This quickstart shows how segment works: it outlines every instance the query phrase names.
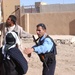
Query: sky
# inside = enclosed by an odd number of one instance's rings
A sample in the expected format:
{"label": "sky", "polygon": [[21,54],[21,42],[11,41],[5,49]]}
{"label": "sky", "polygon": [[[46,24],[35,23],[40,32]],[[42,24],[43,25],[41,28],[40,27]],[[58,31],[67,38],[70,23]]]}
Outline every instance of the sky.
{"label": "sky", "polygon": [[75,0],[20,0],[20,5],[23,6],[31,5],[35,5],[35,2],[46,2],[48,4],[68,4],[75,3]]}

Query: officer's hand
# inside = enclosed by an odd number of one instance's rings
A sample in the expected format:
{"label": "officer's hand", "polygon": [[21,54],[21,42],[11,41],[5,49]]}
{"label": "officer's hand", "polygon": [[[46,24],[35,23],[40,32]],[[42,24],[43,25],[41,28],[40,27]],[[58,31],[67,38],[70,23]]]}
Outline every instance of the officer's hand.
{"label": "officer's hand", "polygon": [[32,48],[25,48],[24,53],[28,55],[29,54],[33,52],[35,50]]}

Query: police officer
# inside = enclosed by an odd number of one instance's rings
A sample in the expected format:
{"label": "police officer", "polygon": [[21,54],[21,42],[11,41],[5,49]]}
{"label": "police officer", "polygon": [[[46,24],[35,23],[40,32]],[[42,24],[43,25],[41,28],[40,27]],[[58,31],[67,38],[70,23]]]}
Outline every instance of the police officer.
{"label": "police officer", "polygon": [[33,51],[37,53],[39,55],[40,59],[43,63],[43,70],[42,75],[54,75],[56,64],[56,57],[55,59],[56,56],[55,55],[57,54],[56,50],[56,46],[52,38],[48,35],[47,36],[46,30],[46,26],[42,23],[41,23],[37,25],[36,28],[36,32],[38,36],[39,40],[37,43],[35,39],[34,41],[36,42],[36,45],[31,48],[26,48],[24,52],[24,53],[29,54],[33,52]]}

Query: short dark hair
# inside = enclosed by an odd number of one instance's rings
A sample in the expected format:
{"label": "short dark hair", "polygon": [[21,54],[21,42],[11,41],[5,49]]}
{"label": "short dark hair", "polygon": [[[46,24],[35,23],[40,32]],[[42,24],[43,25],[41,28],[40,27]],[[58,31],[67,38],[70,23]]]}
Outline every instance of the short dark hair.
{"label": "short dark hair", "polygon": [[16,24],[16,20],[17,20],[16,16],[12,15],[10,15],[9,18],[11,18],[11,22],[12,20],[14,24]]}
{"label": "short dark hair", "polygon": [[45,24],[41,23],[37,25],[37,27],[41,26],[42,28],[46,30],[46,28]]}

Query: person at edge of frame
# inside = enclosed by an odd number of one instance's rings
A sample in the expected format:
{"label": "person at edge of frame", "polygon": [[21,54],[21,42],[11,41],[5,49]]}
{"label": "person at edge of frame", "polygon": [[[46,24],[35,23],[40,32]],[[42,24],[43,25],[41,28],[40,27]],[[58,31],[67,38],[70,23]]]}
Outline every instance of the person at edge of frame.
{"label": "person at edge of frame", "polygon": [[42,75],[54,75],[56,64],[56,56],[57,52],[56,49],[56,45],[53,40],[48,34],[47,36],[46,28],[45,24],[41,23],[37,25],[36,28],[36,32],[38,36],[39,40],[37,43],[36,40],[34,40],[36,44],[37,45],[35,45],[31,48],[25,48],[24,53],[27,54],[34,52],[33,51],[37,53],[39,55],[40,59],[43,63],[43,68]]}
{"label": "person at edge of frame", "polygon": [[[24,31],[22,27],[16,23],[17,21],[17,19],[15,15],[9,15],[9,16],[6,21],[5,23],[1,23],[0,25],[1,35],[1,45],[5,44],[4,43],[5,34],[9,31],[13,31],[17,32],[18,36],[20,39],[23,38],[32,38],[32,35],[29,33],[25,31]],[[22,45],[22,44],[21,43],[21,45]]]}
{"label": "person at edge of frame", "polygon": [[6,34],[5,39],[5,43],[0,49],[0,75],[21,75],[26,74],[26,73],[28,69],[28,64],[25,58],[19,49],[18,46],[20,43],[20,41],[16,32],[12,31],[8,31]]}

